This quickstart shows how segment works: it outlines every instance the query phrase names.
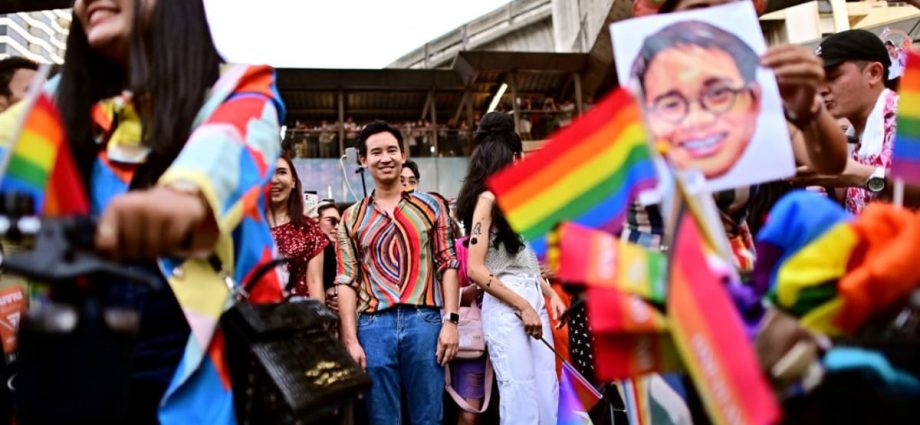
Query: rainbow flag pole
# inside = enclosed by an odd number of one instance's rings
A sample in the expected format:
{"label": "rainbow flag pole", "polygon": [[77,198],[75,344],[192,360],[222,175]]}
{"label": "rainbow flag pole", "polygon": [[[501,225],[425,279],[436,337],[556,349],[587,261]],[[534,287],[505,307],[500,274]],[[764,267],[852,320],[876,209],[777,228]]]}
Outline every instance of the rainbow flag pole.
{"label": "rainbow flag pole", "polygon": [[17,122],[16,126],[10,136],[9,141],[5,150],[0,150],[0,183],[4,179],[16,146],[20,140],[24,129],[28,120],[29,113],[38,99],[42,91],[43,86],[50,72],[50,65],[46,64],[41,64],[36,74],[31,81],[29,90],[25,98],[20,102],[25,102],[25,105],[23,117]]}
{"label": "rainbow flag pole", "polygon": [[[578,410],[586,413],[594,407],[604,396],[566,360],[546,339],[541,337],[540,341],[558,357],[562,361],[563,369],[560,384],[560,391],[563,391],[562,385],[567,385],[566,390],[572,390],[568,395],[573,400],[567,400],[560,404],[565,404],[565,409],[571,410]],[[571,417],[564,419],[560,416],[559,424],[574,425],[582,421],[574,421]],[[564,395],[560,392],[560,398]]]}

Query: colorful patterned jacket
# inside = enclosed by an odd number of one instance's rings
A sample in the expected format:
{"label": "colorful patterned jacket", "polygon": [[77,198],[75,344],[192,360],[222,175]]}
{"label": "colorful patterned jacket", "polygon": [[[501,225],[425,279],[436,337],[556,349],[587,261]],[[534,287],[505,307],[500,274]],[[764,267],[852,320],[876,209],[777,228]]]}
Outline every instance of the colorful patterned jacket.
{"label": "colorful patterned jacket", "polygon": [[[160,407],[159,417],[162,424],[236,424],[229,373],[223,355],[223,337],[217,326],[220,314],[233,304],[226,276],[238,285],[260,266],[274,257],[276,250],[264,213],[265,194],[280,148],[279,130],[286,109],[276,88],[274,70],[267,66],[228,65],[223,68],[220,78],[211,89],[195,119],[191,136],[177,158],[157,182],[162,185],[180,182],[196,186],[208,203],[220,230],[220,235],[214,251],[223,264],[224,272],[216,272],[206,260],[161,258],[158,263],[182,309],[191,331],[184,354]],[[137,165],[145,161],[148,150],[140,144],[140,129],[134,111],[124,105],[124,96],[100,103],[93,113],[94,121],[108,136],[93,171],[90,197],[95,215],[100,213],[112,198],[127,191]],[[280,275],[269,272],[251,293],[254,301],[278,300],[281,296]],[[14,107],[0,117],[0,140],[21,115],[23,108]],[[117,128],[104,128],[115,112],[123,114]],[[59,79],[46,83],[45,89],[53,98]]]}

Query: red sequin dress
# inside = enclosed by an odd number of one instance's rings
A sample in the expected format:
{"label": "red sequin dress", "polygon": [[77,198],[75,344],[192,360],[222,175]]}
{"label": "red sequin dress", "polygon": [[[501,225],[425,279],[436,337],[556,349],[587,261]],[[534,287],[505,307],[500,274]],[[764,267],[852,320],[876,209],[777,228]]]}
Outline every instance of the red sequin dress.
{"label": "red sequin dress", "polygon": [[288,268],[294,283],[293,294],[307,296],[309,291],[307,286],[306,277],[308,262],[317,255],[323,251],[329,242],[315,221],[305,217],[305,222],[302,226],[289,223],[274,227],[271,230],[278,247],[280,254],[293,260]]}

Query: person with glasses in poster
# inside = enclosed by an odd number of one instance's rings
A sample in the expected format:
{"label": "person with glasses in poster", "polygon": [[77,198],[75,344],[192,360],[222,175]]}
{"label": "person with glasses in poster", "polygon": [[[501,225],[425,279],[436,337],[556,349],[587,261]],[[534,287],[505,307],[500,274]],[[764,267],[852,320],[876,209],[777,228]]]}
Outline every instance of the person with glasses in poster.
{"label": "person with glasses in poster", "polygon": [[[670,25],[647,39],[639,53],[633,68],[643,92],[648,126],[655,140],[665,140],[676,154],[686,158],[709,179],[721,176],[731,169],[747,148],[755,131],[763,93],[756,77],[759,58],[753,49],[732,33],[703,22],[687,21]],[[712,66],[699,67],[701,62]],[[674,79],[675,73],[684,77]]]}
{"label": "person with glasses in poster", "polygon": [[[639,96],[651,136],[668,144],[670,158],[699,169],[707,179],[717,179],[731,171],[749,148],[757,127],[764,92],[756,77],[760,67],[774,71],[787,118],[796,163],[831,174],[840,173],[846,162],[846,138],[817,95],[817,87],[824,77],[820,59],[809,51],[790,45],[773,46],[761,56],[735,34],[705,22],[692,20],[675,22],[644,39],[631,70],[632,76],[639,86]],[[753,202],[772,204],[762,189],[772,189],[774,185],[769,184],[758,187],[745,186],[713,193],[734,253],[735,267],[744,275],[752,270],[755,256],[748,218]],[[652,248],[662,248],[663,219],[656,206],[632,204],[623,236],[627,240]],[[722,0],[706,4],[696,0],[681,2],[666,1],[659,13],[720,5]],[[790,189],[788,183],[780,182],[786,192]]]}

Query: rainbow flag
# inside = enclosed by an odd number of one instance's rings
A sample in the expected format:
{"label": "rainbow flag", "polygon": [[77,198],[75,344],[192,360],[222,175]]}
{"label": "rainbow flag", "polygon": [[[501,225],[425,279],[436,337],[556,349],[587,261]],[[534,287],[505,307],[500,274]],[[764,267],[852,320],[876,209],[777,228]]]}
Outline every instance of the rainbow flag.
{"label": "rainbow flag", "polygon": [[614,289],[590,287],[586,293],[587,303],[586,307],[588,318],[592,331],[597,334],[612,333],[653,333],[668,332],[668,322],[663,314],[654,307],[637,296],[624,293]]}
{"label": "rainbow flag", "polygon": [[772,389],[762,373],[754,350],[746,336],[742,321],[720,279],[707,265],[701,233],[694,218],[685,213],[679,221],[671,257],[668,300],[668,317],[674,342],[692,378],[713,423],[717,425],[738,424],[773,424],[780,418],[780,411]]}
{"label": "rainbow flag", "polygon": [[637,379],[628,379],[623,381],[622,386],[622,394],[628,417],[630,425],[655,425],[651,419],[651,413],[648,384],[650,377],[642,377]]}
{"label": "rainbow flag", "polygon": [[[571,283],[579,283],[595,287],[616,289],[625,293],[636,295],[646,300],[659,304],[664,304],[666,296],[666,276],[667,268],[666,255],[620,239],[613,235],[573,223],[566,222],[561,225],[555,238],[559,248],[557,274],[561,280]],[[556,247],[550,247],[551,252]]]}
{"label": "rainbow flag", "polygon": [[901,178],[906,182],[918,184],[920,180],[920,54],[910,51],[907,58],[906,67],[900,81],[896,139],[893,147],[892,168],[892,177]]}
{"label": "rainbow flag", "polygon": [[559,223],[569,221],[614,233],[620,231],[627,206],[640,192],[656,185],[656,175],[639,106],[625,89],[620,88],[607,97],[571,125],[556,133],[541,150],[490,178],[487,185],[495,194],[499,205],[512,228],[530,242],[539,255],[545,254],[547,247],[545,236]]}
{"label": "rainbow flag", "polygon": [[568,363],[563,363],[563,367],[560,375],[557,424],[562,425],[589,425],[593,423],[587,413],[603,397],[596,389]]}
{"label": "rainbow flag", "polygon": [[586,294],[588,319],[594,339],[592,344],[595,364],[595,373],[598,380],[606,381],[640,377],[649,373],[681,370],[682,365],[669,332],[670,325],[664,316],[653,307],[638,297],[610,289],[589,287]]}
{"label": "rainbow flag", "polygon": [[21,132],[16,140],[11,143],[11,148],[3,150],[2,155],[9,156],[5,172],[0,183],[0,192],[20,192],[30,194],[35,201],[36,212],[48,216],[54,216],[89,213],[90,207],[82,182],[82,178],[76,167],[69,148],[63,123],[55,105],[45,93],[39,93],[36,98],[23,101],[33,101],[30,109],[25,113]]}

